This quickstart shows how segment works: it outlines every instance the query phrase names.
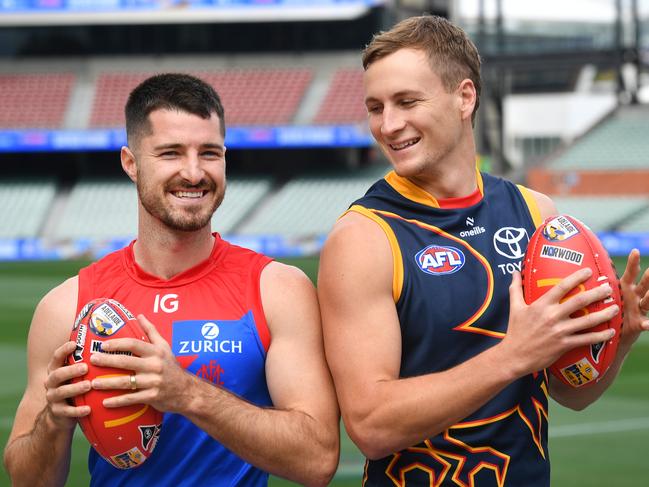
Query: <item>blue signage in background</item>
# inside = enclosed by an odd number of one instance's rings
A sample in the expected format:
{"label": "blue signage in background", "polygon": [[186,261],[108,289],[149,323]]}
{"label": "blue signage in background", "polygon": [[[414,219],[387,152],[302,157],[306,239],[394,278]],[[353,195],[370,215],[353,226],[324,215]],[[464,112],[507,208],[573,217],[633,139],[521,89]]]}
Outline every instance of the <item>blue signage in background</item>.
{"label": "blue signage in background", "polygon": [[35,25],[145,23],[218,22],[267,22],[287,20],[305,20],[348,19],[360,17],[370,9],[385,4],[387,0],[0,0],[0,25]]}
{"label": "blue signage in background", "polygon": [[115,11],[133,9],[145,9],[154,10],[174,8],[196,8],[255,7],[259,6],[284,8],[291,7],[308,7],[353,5],[372,6],[385,3],[385,0],[0,0],[0,12],[25,11],[64,11],[68,12],[91,11]]}
{"label": "blue signage in background", "polygon": [[[227,131],[225,144],[230,148],[239,149],[270,148],[348,147],[367,147],[372,145],[372,136],[364,125],[333,125],[329,126],[280,126],[258,127],[230,127]],[[0,152],[81,151],[93,151],[118,150],[127,143],[124,129],[53,130],[27,129],[25,130],[0,130]]]}
{"label": "blue signage in background", "polygon": [[[0,239],[0,261],[79,259],[83,258],[93,260],[100,258],[111,252],[121,249],[130,243],[131,237],[126,237],[99,241],[93,241],[89,239],[80,239],[55,243],[36,238],[16,239]],[[294,238],[278,235],[224,235],[228,241],[277,258],[313,256],[319,254],[326,239],[326,235],[304,238]],[[649,254],[649,233],[620,233],[606,232],[598,234],[611,256],[626,256],[634,248],[638,248],[643,256]]]}

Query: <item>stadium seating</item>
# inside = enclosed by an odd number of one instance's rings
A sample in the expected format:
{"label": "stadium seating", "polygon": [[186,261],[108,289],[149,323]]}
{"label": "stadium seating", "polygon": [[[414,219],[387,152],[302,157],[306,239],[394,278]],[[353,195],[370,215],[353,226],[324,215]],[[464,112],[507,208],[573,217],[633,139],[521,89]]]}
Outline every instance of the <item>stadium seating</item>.
{"label": "stadium seating", "polygon": [[[226,121],[228,125],[278,125],[291,123],[313,75],[312,70],[296,68],[274,69],[236,69],[214,72],[198,72],[194,73],[214,86],[221,96],[226,112]],[[90,121],[91,127],[120,127],[124,125],[123,107],[130,91],[140,82],[154,73],[133,72],[127,73],[107,72],[99,75],[96,85],[96,94],[93,105]]]}
{"label": "stadium seating", "polygon": [[279,191],[273,194],[259,210],[239,228],[238,234],[247,235],[282,235],[294,238],[305,238],[323,235],[329,232],[336,220],[348,207],[356,199],[363,194],[376,179],[375,177],[350,177],[341,176],[320,178],[312,177],[297,178],[290,181]]}
{"label": "stadium seating", "polygon": [[[594,231],[616,230],[627,221],[631,222],[636,215],[644,210],[649,211],[649,198],[636,196],[619,197],[585,196],[554,196],[553,199],[559,211],[575,217],[587,224]],[[645,231],[649,230],[649,226],[645,226]]]}
{"label": "stadium seating", "polygon": [[224,235],[231,233],[236,230],[237,225],[241,223],[248,215],[256,209],[270,190],[272,185],[270,179],[229,179],[227,185],[226,195],[224,200],[212,218],[212,229]]}
{"label": "stadium seating", "polygon": [[640,211],[631,216],[624,222],[620,225],[619,230],[622,232],[635,232],[649,234],[649,199],[647,199],[647,203],[645,207]]}
{"label": "stadium seating", "polygon": [[68,103],[75,80],[75,75],[71,73],[14,73],[12,74],[0,74],[0,128],[60,128],[63,123]]}
{"label": "stadium seating", "polygon": [[[128,181],[81,181],[73,187],[53,232],[55,238],[62,240],[78,238],[96,240],[116,238],[134,238],[137,231],[137,201],[135,185]],[[229,180],[225,199],[213,218],[213,229],[225,234],[231,231],[258,203],[270,189],[272,181],[265,179],[235,180]]]}
{"label": "stadium seating", "polygon": [[137,225],[137,201],[136,190],[133,184],[128,181],[81,181],[72,188],[64,208],[53,231],[54,237],[61,240],[78,238],[101,239],[135,237]]}
{"label": "stadium seating", "polygon": [[632,108],[627,107],[619,111],[579,140],[555,160],[549,167],[555,170],[599,170],[649,169],[649,139],[647,135],[647,126],[649,126],[649,110],[645,107]]}
{"label": "stadium seating", "polygon": [[364,122],[367,118],[367,113],[364,103],[362,79],[363,71],[359,69],[351,68],[343,68],[336,71],[323,101],[314,119],[314,123],[321,124],[357,123]]}
{"label": "stadium seating", "polygon": [[0,182],[0,222],[0,238],[27,238],[36,237],[40,232],[44,224],[47,214],[55,195],[55,183],[51,181],[6,181]]}

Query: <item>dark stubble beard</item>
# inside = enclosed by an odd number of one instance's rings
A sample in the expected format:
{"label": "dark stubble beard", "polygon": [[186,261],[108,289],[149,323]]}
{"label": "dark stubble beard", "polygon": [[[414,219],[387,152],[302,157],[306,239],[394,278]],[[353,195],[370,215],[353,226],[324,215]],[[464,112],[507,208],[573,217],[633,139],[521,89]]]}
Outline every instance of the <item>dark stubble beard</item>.
{"label": "dark stubble beard", "polygon": [[211,207],[207,209],[198,208],[198,211],[194,211],[190,208],[181,209],[173,208],[165,201],[165,196],[171,187],[177,190],[185,190],[199,189],[206,190],[213,195],[216,191],[216,185],[213,181],[204,179],[195,185],[188,185],[171,181],[164,187],[161,194],[157,194],[145,188],[139,178],[136,185],[139,198],[144,208],[149,214],[158,219],[168,227],[173,230],[189,232],[200,230],[209,224],[214,213],[223,200],[225,188],[219,198],[215,199]]}

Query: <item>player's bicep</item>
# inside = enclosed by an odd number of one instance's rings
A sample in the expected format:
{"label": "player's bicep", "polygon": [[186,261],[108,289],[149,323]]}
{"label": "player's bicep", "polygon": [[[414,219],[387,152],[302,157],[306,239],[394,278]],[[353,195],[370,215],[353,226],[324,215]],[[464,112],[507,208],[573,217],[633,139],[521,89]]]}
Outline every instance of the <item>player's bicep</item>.
{"label": "player's bicep", "polygon": [[261,280],[262,300],[271,336],[271,341],[266,360],[266,373],[267,383],[274,406],[280,409],[301,410],[310,415],[337,420],[338,412],[333,386],[324,356],[319,309],[314,286],[301,271],[295,268],[277,263],[272,263],[264,269]]}
{"label": "player's bicep", "polygon": [[529,189],[528,189],[536,202],[538,208],[541,216],[541,220],[544,220],[549,217],[556,215],[558,211],[555,204],[550,197],[542,193]]}
{"label": "player's bicep", "polygon": [[51,291],[39,302],[34,313],[30,327],[27,345],[27,381],[25,392],[17,409],[11,434],[11,438],[27,433],[32,429],[35,418],[46,405],[45,390],[44,384],[48,373],[47,368],[54,351],[69,339],[70,334],[76,310],[77,280],[73,278],[65,282]]}
{"label": "player's bicep", "polygon": [[343,412],[371,407],[374,389],[382,382],[398,378],[401,358],[401,339],[399,323],[392,293],[393,271],[393,256],[388,239],[378,225],[365,217],[351,212],[340,220],[329,237],[321,256],[318,290],[323,322],[326,354],[333,376]]}

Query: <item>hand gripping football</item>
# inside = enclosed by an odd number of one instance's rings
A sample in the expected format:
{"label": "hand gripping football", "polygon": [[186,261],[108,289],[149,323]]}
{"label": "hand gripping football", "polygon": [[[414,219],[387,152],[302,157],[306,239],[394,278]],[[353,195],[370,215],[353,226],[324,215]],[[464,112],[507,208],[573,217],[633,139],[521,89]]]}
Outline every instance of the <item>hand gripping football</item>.
{"label": "hand gripping football", "polygon": [[[98,390],[92,389],[87,393],[77,396],[73,400],[75,406],[89,405],[92,409],[89,415],[79,419],[80,426],[89,442],[103,458],[117,468],[126,469],[140,465],[151,455],[157,442],[162,421],[162,413],[147,405],[139,404],[116,408],[105,408],[102,403],[104,399],[129,392],[122,390]],[[122,369],[98,367],[89,362],[92,353],[102,353],[102,342],[113,338],[132,337],[149,342],[146,334],[141,328],[135,318],[123,305],[112,299],[100,298],[91,301],[82,308],[74,324],[70,339],[76,343],[76,349],[68,358],[68,364],[85,362],[88,366],[88,373],[73,381],[91,380],[97,377],[120,375],[130,375],[130,371]]]}
{"label": "hand gripping football", "polygon": [[[615,304],[622,310],[621,288],[613,265],[608,254],[595,234],[586,226],[576,218],[566,215],[558,215],[546,219],[533,235],[529,243],[525,257],[522,276],[525,301],[529,304],[537,299],[564,278],[583,267],[590,267],[593,271],[592,276],[569,293],[566,298],[607,283],[612,287],[612,295],[606,300],[594,303],[574,314],[573,317],[598,311]],[[600,331],[609,328],[615,329],[615,335],[611,340],[588,346],[578,347],[566,353],[550,366],[549,371],[566,384],[575,387],[592,385],[602,378],[616,355],[623,318],[621,311],[612,319],[596,326],[588,331]]]}

